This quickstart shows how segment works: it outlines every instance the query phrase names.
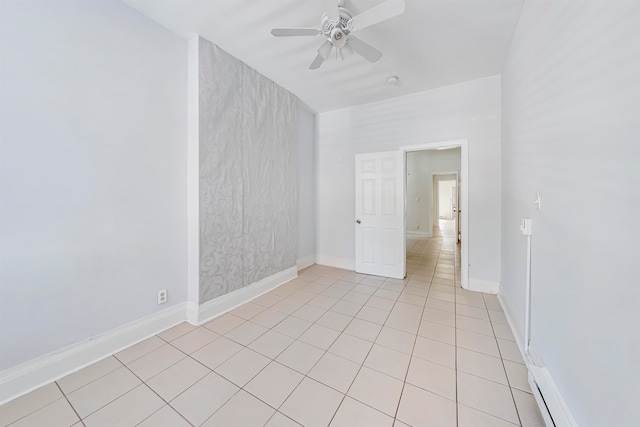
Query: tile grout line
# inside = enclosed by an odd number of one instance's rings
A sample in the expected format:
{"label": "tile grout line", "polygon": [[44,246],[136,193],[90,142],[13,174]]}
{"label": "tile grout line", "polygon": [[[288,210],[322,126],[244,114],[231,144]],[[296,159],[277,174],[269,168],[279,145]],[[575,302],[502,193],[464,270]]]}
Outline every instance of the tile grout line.
{"label": "tile grout line", "polygon": [[[420,325],[419,325],[414,337],[413,344],[409,357],[410,357],[409,361],[403,382],[403,386],[396,407],[396,411],[394,417],[394,422],[399,419],[397,418],[404,391],[406,387],[408,375],[411,368],[413,355],[419,334]],[[428,287],[427,294],[425,297],[425,302],[422,308],[420,319],[420,324],[422,321],[428,298],[428,296],[431,290],[432,283],[430,280]],[[433,280],[433,274],[430,279]]]}
{"label": "tile grout line", "polygon": [[[323,351],[323,353],[313,365],[307,372],[306,374],[302,374],[302,373],[296,370],[277,361],[276,358],[281,354],[295,342],[298,341],[300,337],[314,325],[318,323],[315,323],[325,314],[330,311],[333,306],[342,299],[338,299],[338,301],[325,311],[325,313],[313,322],[309,322],[312,324],[296,338],[288,336],[294,340],[274,358],[270,360],[279,364],[298,373],[303,375],[302,379],[292,390],[278,407],[279,408],[274,408],[276,411],[276,413],[280,413],[290,419],[292,419],[289,416],[281,412],[280,409],[282,406],[291,396],[298,388],[304,379],[307,378],[310,380],[317,382],[343,395],[343,397],[341,401],[333,415],[331,419],[334,417],[343,401],[346,396],[346,393],[342,393],[341,391],[337,390],[332,387],[317,380],[313,378],[308,376],[308,375],[325,355],[329,353],[328,349],[323,349],[313,345],[304,341],[299,341],[309,345],[315,348],[317,348]],[[331,346],[335,342],[348,326],[352,322],[356,315],[354,314],[351,321],[345,327],[336,338],[332,341]],[[257,396],[254,395],[247,390],[246,391],[243,386],[241,389],[250,394],[262,402],[269,406],[273,408],[274,407],[265,402]],[[256,376],[266,368],[266,366],[262,370],[255,375],[249,380],[245,386],[251,382]],[[287,318],[290,316],[297,317],[292,315],[298,310],[288,314]],[[307,302],[302,305],[299,309],[303,307],[309,303]],[[334,283],[335,284],[341,279],[337,279]],[[372,295],[368,295],[369,298],[366,300],[369,301],[371,296]],[[366,304],[366,303],[361,306],[361,310]],[[270,330],[277,325],[276,323]],[[276,414],[274,413],[270,419]],[[325,277],[324,275],[319,277]],[[315,283],[314,281],[309,283]],[[329,287],[333,285],[328,285]],[[313,306],[319,308],[321,307]],[[282,320],[283,322],[286,318]],[[306,320],[305,318],[301,320]],[[323,324],[319,326],[324,326]],[[328,328],[333,329],[334,328]],[[319,295],[321,294],[316,294]],[[344,359],[347,360],[349,359]],[[355,376],[354,379],[355,381]]]}
{"label": "tile grout line", "polygon": [[[56,386],[63,396],[66,401],[78,418],[78,419],[83,426],[84,426],[83,418],[79,415],[75,407],[72,405],[67,396],[61,388],[57,381],[55,381]],[[18,421],[17,419],[14,423]]]}
{"label": "tile grout line", "polygon": [[[343,395],[341,400],[329,422],[330,425],[348,395],[348,393],[359,374],[364,366],[364,364],[372,349],[375,344],[375,341],[379,336],[382,330],[383,324],[381,328],[376,337],[372,343],[372,345],[364,359],[360,365],[348,388],[346,392],[342,393],[340,390],[335,390]],[[338,337],[333,341],[332,345],[342,334],[348,327],[356,318],[357,314],[365,307],[367,302],[370,301],[373,296],[373,294],[367,296],[368,297],[366,301],[357,312],[353,315],[351,320],[345,327]],[[309,374],[325,354],[330,353],[328,348],[323,355],[314,365],[308,372]],[[334,390],[334,388],[327,385],[319,381],[305,375],[305,377],[318,382]],[[351,396],[348,396],[351,398],[367,406],[372,407],[365,403],[358,400]],[[385,323],[388,318],[391,312],[390,310],[389,313],[385,319]],[[336,355],[335,356],[341,357],[343,356]],[[358,319],[366,321],[365,319]],[[350,360],[348,359],[342,357],[346,360]],[[380,289],[379,285],[377,288]],[[383,282],[384,284],[384,279]],[[394,305],[395,307],[395,302]],[[346,334],[349,335],[351,334]],[[353,362],[356,363],[358,362]]]}
{"label": "tile grout line", "polygon": [[[502,356],[502,352],[498,343],[497,338],[495,335],[495,331],[492,320],[490,321],[492,330],[494,334],[495,341],[499,351],[501,364],[503,368],[507,382],[508,387],[514,407],[515,408],[517,417],[518,417],[519,425],[522,426],[522,419],[519,411],[515,401],[515,397],[513,392],[513,388],[511,384],[504,361],[506,360]],[[483,300],[484,302],[484,295]],[[485,305],[486,307],[486,300]]]}
{"label": "tile grout line", "polygon": [[457,272],[457,247],[454,256],[454,294],[453,292],[454,300],[454,330],[455,352],[454,367],[455,365],[455,392],[456,402],[455,406],[456,420],[456,426],[460,425],[459,424],[459,401],[458,378],[458,356],[457,329],[458,331],[457,322],[457,292],[456,294],[457,286],[456,274]]}
{"label": "tile grout line", "polygon": [[[331,388],[329,389],[334,390],[343,395],[341,400],[331,418],[329,424],[331,423],[347,395],[347,393],[354,381],[363,365],[361,364],[359,369],[347,390],[347,392],[343,393],[324,383],[313,378],[308,376],[308,375],[315,367],[324,356],[329,353],[329,349],[348,327],[353,321],[356,317],[357,313],[359,313],[366,304],[371,298],[372,295],[367,295],[368,297],[365,303],[361,305],[361,308],[353,315],[351,320],[340,333],[332,342],[330,346],[326,349],[320,349],[324,352],[307,372],[306,374],[303,374],[303,378],[294,388],[287,396],[276,410],[278,412],[280,412],[279,409],[291,396],[298,388],[304,379],[308,378],[308,379],[319,383],[326,387]],[[312,326],[321,318],[324,314],[319,318],[315,320],[317,321],[312,322],[311,326],[304,331],[299,337],[294,339],[294,341],[290,345],[294,342],[298,340],[300,336],[301,336]],[[362,282],[364,278],[358,282],[356,286]],[[320,348],[312,345],[313,344],[306,343],[316,348]],[[295,370],[285,365],[284,366],[295,371]],[[343,357],[334,354],[330,353],[338,357]],[[325,313],[330,311],[330,307]],[[349,359],[344,358],[348,361]],[[335,305],[335,304],[331,306],[333,307]],[[285,413],[284,415],[288,417]],[[339,299],[338,301],[343,300]],[[336,282],[340,280],[338,279]],[[297,371],[296,372],[301,373]],[[320,276],[323,277],[325,276]],[[319,325],[322,326],[324,325]],[[331,329],[333,328],[328,328]]]}
{"label": "tile grout line", "polygon": [[[161,396],[150,386],[143,380],[125,364],[122,364],[137,378],[150,390],[159,398],[164,402],[163,406],[146,417],[136,425],[140,424],[160,410],[165,406],[169,406],[170,407],[191,425],[193,426],[193,424],[183,416],[183,414],[178,411],[170,405],[171,404]],[[200,362],[190,357],[190,355],[179,349],[169,343],[166,343],[181,352],[186,356],[176,362],[150,378],[149,380],[155,377],[178,363],[186,358],[190,358],[195,361],[199,363]],[[132,389],[110,402],[109,404],[113,402],[119,398],[125,395],[139,386],[139,385]],[[205,377],[203,376],[201,379]]]}

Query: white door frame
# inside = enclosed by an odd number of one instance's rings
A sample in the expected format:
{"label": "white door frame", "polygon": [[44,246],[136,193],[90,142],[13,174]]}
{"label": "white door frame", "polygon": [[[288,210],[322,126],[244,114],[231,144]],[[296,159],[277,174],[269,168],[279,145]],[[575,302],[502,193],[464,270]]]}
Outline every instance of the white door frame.
{"label": "white door frame", "polygon": [[[461,148],[460,186],[462,191],[458,187],[460,202],[458,209],[462,214],[462,220],[459,225],[461,234],[461,284],[464,289],[469,289],[469,274],[468,249],[469,245],[468,220],[469,216],[468,193],[468,139],[461,139],[404,146],[398,147],[403,153],[405,158],[404,167],[404,174],[406,178],[406,153],[409,152],[440,149]],[[405,187],[405,203],[402,208],[406,210],[406,186]],[[405,231],[405,240],[406,238],[406,229]],[[404,212],[406,218],[406,211]]]}

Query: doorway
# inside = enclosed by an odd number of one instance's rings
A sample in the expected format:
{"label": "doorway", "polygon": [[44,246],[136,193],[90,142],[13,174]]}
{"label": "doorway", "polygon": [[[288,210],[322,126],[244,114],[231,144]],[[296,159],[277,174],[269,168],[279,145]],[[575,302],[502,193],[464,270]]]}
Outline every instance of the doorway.
{"label": "doorway", "polygon": [[458,171],[443,173],[434,173],[432,176],[432,185],[433,189],[432,193],[433,225],[434,229],[433,236],[437,234],[449,237],[455,237],[456,242],[460,242],[459,223],[459,172]]}
{"label": "doorway", "polygon": [[468,201],[468,153],[467,140],[455,140],[400,147],[405,157],[405,205],[407,210],[405,214],[407,225],[405,229],[405,241],[408,235],[414,236],[419,232],[411,221],[416,221],[416,214],[410,212],[411,205],[424,199],[422,194],[417,195],[410,192],[409,180],[414,180],[419,172],[411,156],[417,152],[436,153],[448,150],[458,149],[459,168],[440,165],[439,169],[432,163],[426,162],[431,170],[421,173],[429,176],[423,179],[423,185],[428,185],[430,194],[428,198],[429,235],[434,237],[444,234],[450,238],[454,238],[460,248],[461,285],[464,289],[468,289],[468,215],[467,211]]}
{"label": "doorway", "polygon": [[457,203],[457,197],[454,199],[454,193],[457,187],[456,179],[439,179],[437,182],[437,193],[434,198],[438,218],[444,220],[454,220],[454,208]]}

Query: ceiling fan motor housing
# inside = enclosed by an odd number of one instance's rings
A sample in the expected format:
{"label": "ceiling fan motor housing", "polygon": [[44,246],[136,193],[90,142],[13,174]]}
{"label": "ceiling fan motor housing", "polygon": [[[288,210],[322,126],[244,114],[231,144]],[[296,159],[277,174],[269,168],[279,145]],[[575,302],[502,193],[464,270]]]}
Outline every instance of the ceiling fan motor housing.
{"label": "ceiling fan motor housing", "polygon": [[332,34],[332,30],[335,28],[341,28],[343,32],[347,35],[350,31],[349,22],[352,18],[352,14],[345,8],[340,7],[338,8],[339,14],[339,19],[336,21],[332,20],[325,14],[322,21],[321,30],[324,35],[331,38]]}

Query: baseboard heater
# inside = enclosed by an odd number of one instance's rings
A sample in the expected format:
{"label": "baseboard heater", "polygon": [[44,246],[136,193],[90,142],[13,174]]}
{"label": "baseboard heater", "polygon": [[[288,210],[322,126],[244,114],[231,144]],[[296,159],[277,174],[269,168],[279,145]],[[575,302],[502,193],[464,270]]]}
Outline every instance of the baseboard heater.
{"label": "baseboard heater", "polygon": [[546,427],[578,427],[576,423],[565,404],[548,370],[544,367],[537,366],[533,364],[530,358],[526,355],[529,360],[526,361],[529,372],[528,379],[533,395],[536,400],[545,423]]}
{"label": "baseboard heater", "polygon": [[557,427],[543,394],[538,384],[533,376],[530,373],[528,376],[528,381],[533,394],[536,401],[540,410],[546,426],[549,427]]}

